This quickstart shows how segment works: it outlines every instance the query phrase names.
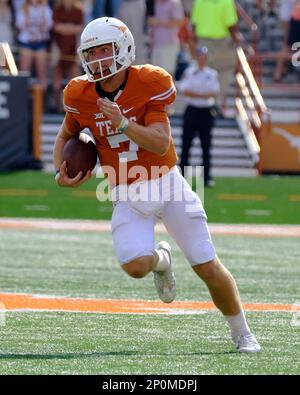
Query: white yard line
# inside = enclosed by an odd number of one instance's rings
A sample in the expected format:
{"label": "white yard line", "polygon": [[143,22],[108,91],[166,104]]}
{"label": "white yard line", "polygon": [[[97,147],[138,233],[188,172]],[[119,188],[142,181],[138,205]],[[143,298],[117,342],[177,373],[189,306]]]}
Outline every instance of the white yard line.
{"label": "white yard line", "polygon": [[[2,218],[0,220],[0,228],[5,229],[9,228],[14,229],[34,229],[57,230],[88,231],[111,231],[111,225],[110,221],[94,220],[64,220],[60,219],[12,218]],[[269,237],[300,237],[300,225],[269,225],[247,224],[209,224],[210,231],[214,235],[239,235],[246,236]],[[157,224],[155,229],[157,233],[167,233],[164,224]]]}

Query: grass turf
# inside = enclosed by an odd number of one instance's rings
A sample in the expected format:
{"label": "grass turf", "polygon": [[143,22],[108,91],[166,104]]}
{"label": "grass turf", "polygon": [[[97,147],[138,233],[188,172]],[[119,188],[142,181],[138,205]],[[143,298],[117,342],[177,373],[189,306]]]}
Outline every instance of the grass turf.
{"label": "grass turf", "polygon": [[[248,312],[247,316],[251,327],[264,347],[260,355],[242,355],[235,353],[229,337],[227,326],[218,312],[205,312],[199,315],[137,315],[48,312],[7,312],[5,316],[5,325],[0,326],[0,374],[207,374],[300,374],[299,343],[299,326],[291,326],[292,313],[274,312]],[[0,288],[2,292],[18,292],[79,297],[100,298],[157,299],[151,276],[138,280],[130,278],[120,269],[112,251],[111,234],[91,232],[42,231],[2,229],[0,233],[1,265]],[[298,239],[281,238],[283,239],[218,236],[214,240],[220,257],[236,278],[244,302],[299,303],[299,266],[297,262]],[[178,284],[178,300],[209,300],[209,295],[204,285],[195,275],[184,260],[179,250],[168,237],[164,236],[174,247],[174,263]]]}
{"label": "grass turf", "polygon": [[300,346],[295,327],[289,329],[290,313],[248,313],[249,320],[263,347],[263,353],[253,355],[239,354],[234,351],[226,329],[219,314],[215,312],[201,315],[173,316],[164,316],[95,314],[47,313],[8,313],[5,328],[0,327],[0,333],[5,334],[2,338],[0,356],[0,374],[166,374],[299,374],[299,357],[295,349]]}
{"label": "grass turf", "polygon": [[[227,223],[233,223],[300,224],[300,178],[296,176],[292,177],[271,177],[247,178],[216,178],[216,188],[205,189],[204,204],[210,222]],[[110,202],[100,202],[96,199],[95,192],[100,180],[95,178],[78,189],[58,188],[53,180],[53,175],[42,172],[24,171],[25,172],[5,173],[0,173],[0,217],[35,217],[58,218],[103,219],[111,219],[112,206]],[[25,196],[26,192],[39,194],[36,196]],[[21,195],[15,196],[21,191]]]}

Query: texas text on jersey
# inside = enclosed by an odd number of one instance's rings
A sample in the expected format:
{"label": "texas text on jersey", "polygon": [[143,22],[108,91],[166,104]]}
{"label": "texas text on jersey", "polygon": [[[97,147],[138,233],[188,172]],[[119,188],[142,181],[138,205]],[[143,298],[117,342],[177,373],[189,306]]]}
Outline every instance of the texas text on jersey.
{"label": "texas text on jersey", "polygon": [[[88,81],[85,75],[72,80],[64,90],[64,102],[66,114],[66,125],[70,132],[76,134],[85,128],[89,128],[95,140],[100,161],[102,167],[112,167],[117,179],[109,179],[110,187],[120,184],[129,184],[141,178],[134,169],[142,167],[146,170],[147,179],[153,179],[159,177],[157,169],[161,168],[170,169],[176,164],[177,156],[172,138],[166,154],[162,156],[143,149],[118,130],[113,128],[110,120],[106,118],[104,114],[100,112],[96,102],[99,97],[95,84]],[[125,117],[143,126],[147,126],[155,122],[169,123],[165,107],[173,102],[176,97],[176,89],[170,75],[162,68],[149,65],[128,67],[128,77],[124,90],[119,92],[114,99]],[[126,178],[120,176],[120,169],[126,165]]]}

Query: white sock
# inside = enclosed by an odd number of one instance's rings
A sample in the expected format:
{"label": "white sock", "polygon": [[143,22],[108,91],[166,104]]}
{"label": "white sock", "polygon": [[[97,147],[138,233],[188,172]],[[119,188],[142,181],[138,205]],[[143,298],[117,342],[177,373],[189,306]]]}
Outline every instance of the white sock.
{"label": "white sock", "polygon": [[161,249],[159,250],[155,250],[155,251],[158,256],[158,262],[153,271],[164,271],[170,266],[170,262],[168,253],[165,250]]}
{"label": "white sock", "polygon": [[240,313],[234,316],[224,316],[228,323],[231,330],[231,334],[232,338],[233,338],[242,334],[243,335],[250,333],[250,329],[248,326],[245,315],[243,309]]}

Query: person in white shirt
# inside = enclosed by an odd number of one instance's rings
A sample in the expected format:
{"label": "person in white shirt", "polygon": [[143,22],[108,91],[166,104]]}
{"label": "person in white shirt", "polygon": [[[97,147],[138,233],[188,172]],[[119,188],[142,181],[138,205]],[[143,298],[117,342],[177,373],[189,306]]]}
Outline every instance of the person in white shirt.
{"label": "person in white shirt", "polygon": [[136,50],[136,56],[135,63],[140,64],[147,63],[147,52],[145,42],[145,36],[144,32],[146,17],[146,4],[145,0],[122,0],[119,7],[118,18],[124,22],[129,28],[132,33],[135,40]]}
{"label": "person in white shirt", "polygon": [[52,11],[48,4],[47,0],[25,0],[23,5],[16,13],[16,26],[19,32],[18,39],[20,50],[20,70],[23,71],[30,72],[33,64],[35,64],[38,81],[44,90],[46,90],[48,82],[47,71],[47,48],[50,37],[50,31],[53,24],[52,15]]}
{"label": "person in white shirt", "polygon": [[13,45],[13,39],[12,18],[12,14],[11,9],[9,5],[8,0],[0,0],[0,28],[1,26],[0,33],[0,42],[8,42],[9,46]]}
{"label": "person in white shirt", "polygon": [[208,49],[205,47],[199,47],[196,49],[197,57],[197,63],[188,67],[184,74],[183,78],[179,83],[178,89],[186,98],[186,102],[187,106],[184,115],[182,142],[182,149],[180,167],[184,176],[184,167],[188,165],[189,153],[195,133],[198,133],[201,142],[204,171],[204,182],[205,186],[213,186],[214,182],[211,177],[210,171],[211,167],[211,132],[214,125],[215,113],[215,103],[220,91],[220,88],[217,71],[207,67],[207,61]]}

